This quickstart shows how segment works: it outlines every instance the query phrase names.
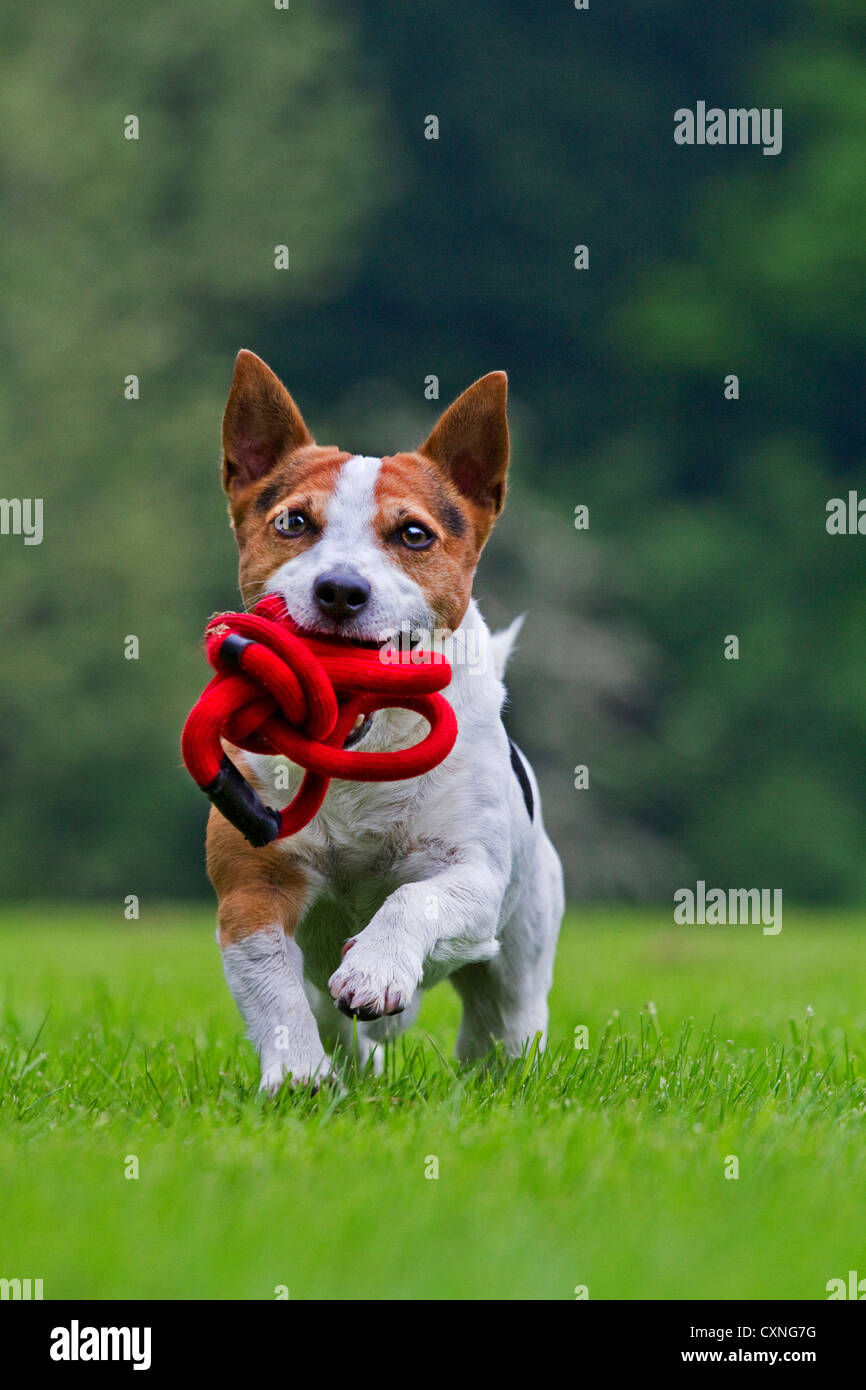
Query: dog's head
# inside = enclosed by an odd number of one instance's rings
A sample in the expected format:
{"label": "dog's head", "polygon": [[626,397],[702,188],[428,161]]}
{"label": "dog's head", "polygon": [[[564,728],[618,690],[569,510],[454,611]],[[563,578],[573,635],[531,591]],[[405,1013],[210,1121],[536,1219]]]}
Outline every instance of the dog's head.
{"label": "dog's head", "polygon": [[468,388],[444,413],[426,442],[417,450],[375,459],[316,444],[291,396],[263,361],[249,351],[239,352],[223,422],[223,480],[239,548],[241,592],[248,607],[269,591],[283,597],[290,616],[302,629],[365,643],[382,643],[406,628],[456,630],[466,611],[478,557],[504,501],[509,444],[506,410],[506,374],[494,371]]}

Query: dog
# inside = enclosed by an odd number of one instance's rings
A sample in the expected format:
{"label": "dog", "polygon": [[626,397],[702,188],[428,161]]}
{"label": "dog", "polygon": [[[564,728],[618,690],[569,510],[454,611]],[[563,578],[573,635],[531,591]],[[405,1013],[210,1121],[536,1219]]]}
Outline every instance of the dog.
{"label": "dog", "polygon": [[[456,713],[459,733],[453,750],[437,768],[412,780],[372,783],[332,780],[319,814],[299,833],[256,849],[213,807],[207,833],[207,869],[218,899],[218,938],[227,983],[260,1057],[261,1089],[274,1094],[284,1083],[317,1085],[334,1074],[327,1050],[337,1045],[380,1072],[383,1043],[413,1021],[423,991],[448,976],[463,1003],[456,1053],[463,1060],[482,1059],[497,1043],[512,1057],[546,1032],[554,956],[564,904],[561,862],[543,827],[536,777],[502,726],[504,668],[520,623],[493,637],[471,595],[479,555],[504,504],[509,450],[506,374],[496,371],[475,382],[446,410],[421,448],[380,459],[316,445],[291,395],[264,362],[246,349],[238,354],[223,422],[222,479],[238,547],[240,589],[247,609],[267,593],[280,594],[291,617],[302,631],[390,651],[401,634],[453,633],[453,675],[444,693]],[[302,771],[283,759],[223,746],[266,802],[282,809],[298,790]],[[380,710],[351,732],[347,742],[370,752],[408,747],[419,741],[428,726],[412,711]]]}

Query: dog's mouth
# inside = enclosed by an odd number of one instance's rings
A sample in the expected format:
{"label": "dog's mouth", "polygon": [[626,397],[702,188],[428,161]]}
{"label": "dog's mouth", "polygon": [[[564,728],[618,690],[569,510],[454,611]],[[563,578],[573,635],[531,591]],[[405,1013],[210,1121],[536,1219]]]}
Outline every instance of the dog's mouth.
{"label": "dog's mouth", "polygon": [[291,626],[296,635],[304,638],[352,647],[379,653],[391,637],[379,638],[370,635],[360,635],[342,630],[339,626],[327,627],[306,627],[290,619]]}
{"label": "dog's mouth", "polygon": [[367,650],[373,652],[379,652],[386,643],[371,637],[358,637],[335,630],[308,630],[301,630],[301,635],[321,641],[331,642],[335,644],[351,646],[361,650]]}
{"label": "dog's mouth", "polygon": [[[414,651],[423,650],[427,639],[425,629],[390,629],[375,636],[371,634],[359,634],[341,629],[339,626],[327,627],[306,627],[290,618],[292,629],[296,635],[317,641],[321,641],[377,653],[381,653],[394,648],[395,643],[399,643],[406,649]],[[411,633],[407,642],[405,636],[405,630]]]}

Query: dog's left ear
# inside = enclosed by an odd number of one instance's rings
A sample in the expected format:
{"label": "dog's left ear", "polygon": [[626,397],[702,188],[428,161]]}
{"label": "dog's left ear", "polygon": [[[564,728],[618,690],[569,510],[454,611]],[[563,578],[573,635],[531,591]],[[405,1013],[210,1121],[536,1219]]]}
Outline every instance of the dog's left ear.
{"label": "dog's left ear", "polygon": [[489,514],[491,524],[501,511],[504,503],[509,450],[509,436],[507,420],[507,375],[498,371],[484,376],[467,389],[444,413],[419,452],[440,466],[464,497]]}

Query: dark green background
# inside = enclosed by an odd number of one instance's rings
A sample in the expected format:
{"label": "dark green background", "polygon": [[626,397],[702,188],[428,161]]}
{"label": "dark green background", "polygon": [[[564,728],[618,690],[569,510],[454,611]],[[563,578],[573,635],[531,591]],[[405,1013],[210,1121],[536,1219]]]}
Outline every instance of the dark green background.
{"label": "dark green background", "polygon": [[[593,3],[581,13],[568,0],[350,4],[294,0],[286,13],[261,0],[49,3],[7,10],[0,26],[0,120],[3,496],[44,497],[46,537],[38,547],[0,536],[3,590],[0,850],[5,894],[14,897],[203,894],[204,799],[179,767],[178,730],[207,673],[197,645],[206,615],[236,602],[233,547],[218,486],[219,422],[236,349],[246,345],[267,359],[296,396],[319,440],[370,454],[419,443],[444,404],[484,371],[510,372],[515,450],[511,505],[483,560],[477,588],[491,622],[529,615],[513,670],[509,726],[539,766],[550,825],[576,897],[662,896],[696,876],[725,885],[780,887],[795,900],[862,900],[866,894],[865,538],[826,535],[826,500],[862,484],[866,184],[866,19],[861,5],[838,0]],[[697,103],[784,108],[784,151],[675,146],[673,111]],[[574,764],[590,765],[590,790],[572,789]],[[141,400],[124,401],[123,377],[140,375]],[[740,636],[740,661],[723,660],[723,637]],[[725,374],[740,376],[740,401],[723,399]],[[571,525],[577,503],[590,506],[589,533]],[[590,246],[590,270],[573,269],[575,244]],[[273,269],[277,243],[290,246],[291,270]],[[423,398],[428,373],[440,377],[439,405]],[[140,637],[140,661],[123,659],[125,635]],[[139,142],[122,138],[128,113],[142,122]],[[424,139],[426,115],[440,117],[440,140]]]}

